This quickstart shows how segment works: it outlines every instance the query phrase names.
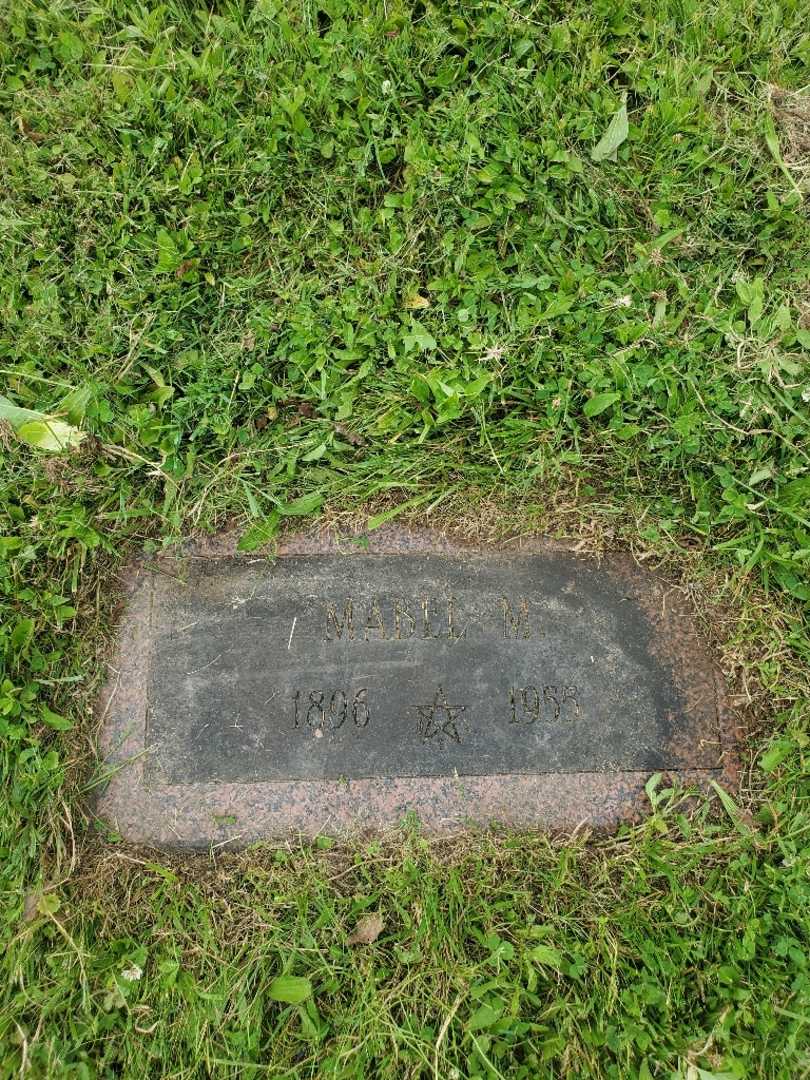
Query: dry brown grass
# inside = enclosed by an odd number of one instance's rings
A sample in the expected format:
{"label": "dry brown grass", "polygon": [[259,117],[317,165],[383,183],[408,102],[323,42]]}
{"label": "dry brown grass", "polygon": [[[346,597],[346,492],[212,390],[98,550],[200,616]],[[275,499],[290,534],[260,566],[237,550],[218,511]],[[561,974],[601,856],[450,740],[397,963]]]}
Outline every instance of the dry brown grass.
{"label": "dry brown grass", "polygon": [[770,103],[778,129],[782,136],[783,156],[786,164],[806,174],[810,169],[810,90],[798,91],[787,90],[777,87],[770,87]]}

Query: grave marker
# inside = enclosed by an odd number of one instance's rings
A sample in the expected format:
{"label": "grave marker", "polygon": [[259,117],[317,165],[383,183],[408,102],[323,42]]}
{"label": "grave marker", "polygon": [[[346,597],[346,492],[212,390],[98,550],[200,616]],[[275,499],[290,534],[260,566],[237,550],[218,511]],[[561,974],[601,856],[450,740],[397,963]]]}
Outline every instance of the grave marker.
{"label": "grave marker", "polygon": [[720,684],[682,596],[622,556],[596,564],[538,542],[487,549],[461,548],[434,536],[390,530],[370,537],[370,545],[299,538],[286,541],[276,562],[236,555],[217,542],[134,572],[132,594],[122,623],[117,678],[110,681],[102,706],[106,720],[104,743],[110,765],[123,765],[100,800],[100,812],[126,836],[163,845],[196,846],[285,834],[384,829],[414,810],[429,830],[455,830],[469,821],[567,828],[584,821],[604,827],[640,811],[644,784],[653,772],[673,772],[699,784],[728,773],[732,738]]}

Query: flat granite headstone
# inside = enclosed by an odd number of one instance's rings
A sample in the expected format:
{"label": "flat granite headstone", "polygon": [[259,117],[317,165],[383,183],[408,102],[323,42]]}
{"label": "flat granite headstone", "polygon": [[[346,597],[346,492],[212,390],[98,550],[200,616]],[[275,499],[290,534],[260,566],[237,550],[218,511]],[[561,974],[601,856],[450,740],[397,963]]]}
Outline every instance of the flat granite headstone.
{"label": "flat granite headstone", "polygon": [[717,674],[681,593],[620,555],[597,564],[539,540],[480,548],[462,546],[435,535],[391,529],[353,540],[296,537],[284,541],[276,560],[236,555],[230,541],[205,542],[131,571],[114,670],[99,707],[104,719],[103,746],[112,777],[99,802],[99,813],[126,838],[161,845],[196,847],[302,832],[308,835],[386,828],[413,810],[429,831],[449,831],[471,822],[566,829],[584,823],[604,828],[644,812],[644,785],[653,772],[673,773],[698,786],[733,775],[733,733]]}

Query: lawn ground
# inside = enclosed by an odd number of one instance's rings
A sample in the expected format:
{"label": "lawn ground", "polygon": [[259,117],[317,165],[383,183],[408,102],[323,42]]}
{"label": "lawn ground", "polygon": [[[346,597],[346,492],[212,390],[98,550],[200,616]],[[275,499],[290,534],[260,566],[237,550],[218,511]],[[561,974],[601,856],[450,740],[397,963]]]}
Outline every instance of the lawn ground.
{"label": "lawn ground", "polygon": [[[810,21],[803,0],[615,0],[221,3],[6,0],[0,8],[0,856],[0,1076],[121,1077],[745,1078],[810,1076],[810,753],[807,725],[810,702]],[[689,812],[680,793],[654,781],[648,820],[611,838],[549,838],[498,833],[431,843],[412,821],[385,841],[283,845],[183,860],[126,846],[94,819],[87,800],[99,778],[91,703],[104,676],[119,565],[134,552],[225,525],[240,529],[243,550],[256,552],[289,526],[364,520],[372,527],[394,514],[481,536],[535,527],[592,551],[626,547],[694,594],[748,728],[742,789]],[[374,943],[347,943],[360,918],[379,914],[384,924]]]}

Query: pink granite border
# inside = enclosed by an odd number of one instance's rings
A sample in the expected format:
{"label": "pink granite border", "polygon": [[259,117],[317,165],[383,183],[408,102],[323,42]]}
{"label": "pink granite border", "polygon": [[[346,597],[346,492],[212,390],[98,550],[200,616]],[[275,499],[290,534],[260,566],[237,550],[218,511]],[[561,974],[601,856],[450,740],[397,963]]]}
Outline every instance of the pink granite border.
{"label": "pink granite border", "polygon": [[[343,781],[325,780],[146,787],[143,776],[147,672],[152,632],[154,574],[177,575],[186,559],[237,558],[264,562],[264,557],[238,554],[234,533],[188,543],[150,563],[143,561],[125,571],[127,603],[109,679],[98,701],[102,751],[111,774],[96,803],[96,813],[127,840],[163,847],[198,849],[216,845],[243,845],[269,838],[380,832],[396,826],[409,813],[418,813],[423,829],[432,834],[453,833],[466,826],[492,824],[566,832],[585,825],[604,831],[641,817],[645,810],[644,788],[650,774],[635,772],[596,772],[426,778],[388,777]],[[695,708],[705,707],[711,697],[717,718],[718,767],[679,769],[679,781],[706,791],[712,779],[733,789],[739,780],[737,721],[728,707],[722,676],[711,662],[695,665],[696,650],[708,658],[708,649],[698,638],[689,602],[661,578],[637,567],[630,556],[621,554],[604,557],[601,570],[617,577],[644,609],[677,677],[689,691]],[[283,558],[314,554],[463,554],[568,552],[571,548],[536,537],[523,537],[488,545],[466,544],[429,531],[387,527],[372,532],[363,546],[333,533],[294,533],[281,539],[276,555]],[[679,754],[688,761],[691,747],[679,747]]]}

